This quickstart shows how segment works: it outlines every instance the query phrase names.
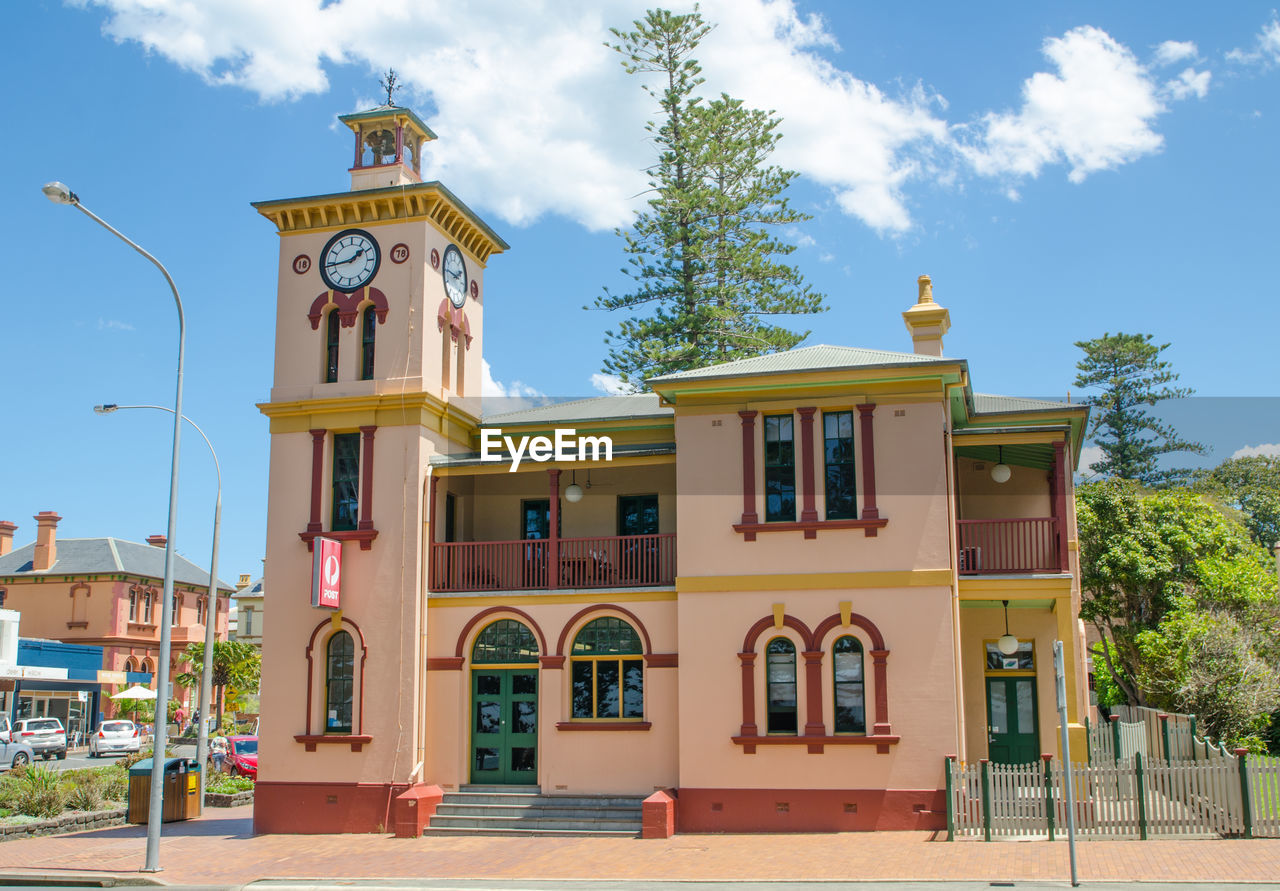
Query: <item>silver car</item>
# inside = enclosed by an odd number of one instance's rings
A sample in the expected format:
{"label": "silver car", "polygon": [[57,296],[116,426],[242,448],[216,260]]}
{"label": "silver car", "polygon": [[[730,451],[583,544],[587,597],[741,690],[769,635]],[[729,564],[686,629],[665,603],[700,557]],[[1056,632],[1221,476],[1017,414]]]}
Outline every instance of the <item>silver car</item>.
{"label": "silver car", "polygon": [[140,750],[141,739],[138,727],[130,720],[109,720],[103,722],[89,738],[89,757],[98,757],[104,754],[116,752],[135,753]]}
{"label": "silver car", "polygon": [[59,718],[45,717],[43,718],[26,718],[18,720],[11,731],[11,738],[15,741],[29,745],[35,753],[47,760],[56,756],[60,760],[67,757],[67,736]]}
{"label": "silver car", "polygon": [[34,759],[34,753],[31,746],[16,741],[11,738],[11,730],[8,717],[0,717],[0,768],[16,768],[31,764]]}

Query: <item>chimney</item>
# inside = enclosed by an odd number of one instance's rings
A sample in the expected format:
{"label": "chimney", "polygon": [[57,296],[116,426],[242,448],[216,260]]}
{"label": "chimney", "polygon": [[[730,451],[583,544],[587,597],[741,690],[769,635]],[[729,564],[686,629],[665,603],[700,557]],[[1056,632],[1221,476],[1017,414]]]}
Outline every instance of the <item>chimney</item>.
{"label": "chimney", "polygon": [[34,571],[48,571],[56,561],[56,528],[61,517],[52,511],[43,511],[33,516],[37,524],[37,536],[32,567]]}
{"label": "chimney", "polygon": [[14,533],[18,527],[15,523],[8,521],[0,521],[0,556],[4,556],[11,552]]}
{"label": "chimney", "polygon": [[243,589],[251,583],[251,576],[247,573],[241,573],[236,587],[238,591]]}
{"label": "chimney", "polygon": [[155,534],[147,537],[146,542],[150,545],[159,548],[164,548],[168,542],[164,535]]}
{"label": "chimney", "polygon": [[913,352],[919,355],[942,356],[942,339],[949,329],[950,325],[949,311],[933,301],[931,277],[922,274],[918,279],[918,302],[902,314],[905,323],[913,341]]}

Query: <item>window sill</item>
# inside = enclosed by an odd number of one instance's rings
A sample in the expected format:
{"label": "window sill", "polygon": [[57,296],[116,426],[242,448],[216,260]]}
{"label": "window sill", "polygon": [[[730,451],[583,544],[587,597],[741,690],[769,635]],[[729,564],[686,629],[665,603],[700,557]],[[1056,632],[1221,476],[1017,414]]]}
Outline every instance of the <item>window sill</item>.
{"label": "window sill", "polygon": [[158,627],[155,623],[128,621],[128,630],[133,631],[141,631],[154,632]]}
{"label": "window sill", "polygon": [[368,735],[349,735],[329,734],[307,735],[294,735],[295,742],[304,743],[305,751],[310,752],[316,751],[316,746],[321,744],[334,745],[350,745],[351,752],[360,752],[363,745],[372,742],[372,737]]}
{"label": "window sill", "polygon": [[757,745],[774,745],[807,746],[809,754],[822,754],[826,745],[846,746],[851,745],[875,745],[878,754],[888,754],[892,745],[896,745],[900,739],[898,735],[872,734],[863,736],[859,735],[819,736],[732,736],[732,742],[736,745],[742,746],[745,754],[755,754]]}
{"label": "window sill", "polygon": [[875,537],[879,529],[888,525],[888,518],[868,518],[870,519],[818,520],[784,522],[742,523],[733,525],[734,531],[743,534],[745,541],[754,541],[758,532],[774,532],[803,531],[805,539],[816,538],[818,530],[863,529],[866,537]]}
{"label": "window sill", "polygon": [[306,543],[309,551],[313,551],[313,542],[316,537],[324,537],[344,542],[349,541],[358,541],[362,550],[370,550],[373,540],[377,537],[378,533],[376,529],[362,529],[324,532],[326,531],[304,531],[299,533],[300,539]]}
{"label": "window sill", "polygon": [[651,722],[644,721],[622,720],[599,721],[587,720],[559,722],[555,725],[557,730],[564,731],[648,731],[651,727]]}
{"label": "window sill", "polygon": [[85,629],[89,626],[87,621],[70,621],[66,623],[68,629]]}

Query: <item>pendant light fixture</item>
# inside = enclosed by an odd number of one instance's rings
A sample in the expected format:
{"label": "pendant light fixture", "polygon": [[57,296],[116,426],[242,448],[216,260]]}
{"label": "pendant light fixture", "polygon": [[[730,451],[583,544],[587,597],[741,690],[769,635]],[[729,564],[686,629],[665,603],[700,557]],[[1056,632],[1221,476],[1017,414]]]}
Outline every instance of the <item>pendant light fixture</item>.
{"label": "pendant light fixture", "polygon": [[573,475],[571,485],[566,488],[565,493],[566,500],[571,503],[576,503],[582,500],[584,493],[583,488],[576,483],[576,471],[573,471]]}
{"label": "pendant light fixture", "polygon": [[997,484],[1002,484],[1008,481],[1011,476],[1011,469],[1003,460],[1003,447],[998,445],[999,453],[999,463],[992,467],[991,473],[991,477]]}
{"label": "pendant light fixture", "polygon": [[1018,639],[1009,633],[1008,618],[1008,600],[1003,600],[1005,624],[1005,632],[1003,636],[999,638],[996,645],[998,650],[1005,656],[1012,656],[1018,651],[1019,645]]}

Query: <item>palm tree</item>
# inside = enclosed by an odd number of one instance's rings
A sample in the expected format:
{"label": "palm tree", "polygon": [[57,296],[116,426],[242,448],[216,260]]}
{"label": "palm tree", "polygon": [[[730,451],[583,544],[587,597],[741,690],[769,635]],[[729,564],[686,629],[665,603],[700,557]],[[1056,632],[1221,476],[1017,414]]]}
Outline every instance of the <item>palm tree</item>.
{"label": "palm tree", "polygon": [[[228,699],[247,693],[256,693],[259,687],[261,670],[261,655],[255,645],[242,641],[215,641],[212,663],[212,686],[217,689],[216,727],[222,727],[224,692]],[[198,688],[202,681],[204,653],[204,644],[199,642],[189,644],[180,659],[189,666],[189,670],[178,675],[176,680],[179,685],[189,688]]]}

